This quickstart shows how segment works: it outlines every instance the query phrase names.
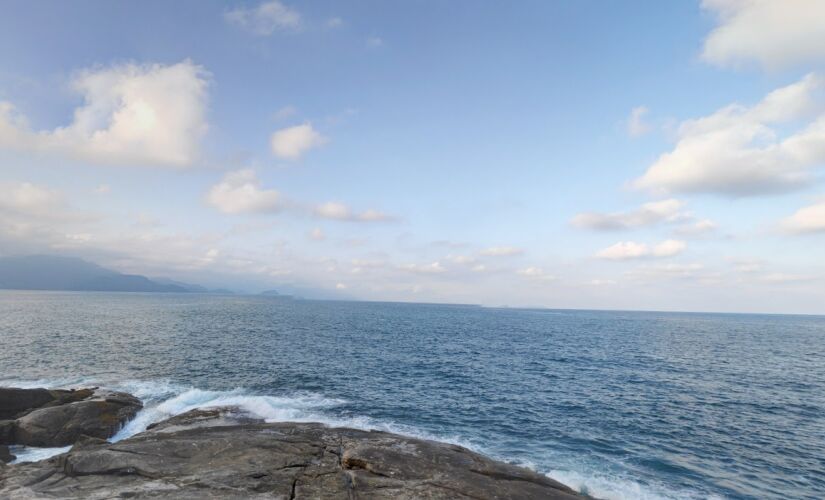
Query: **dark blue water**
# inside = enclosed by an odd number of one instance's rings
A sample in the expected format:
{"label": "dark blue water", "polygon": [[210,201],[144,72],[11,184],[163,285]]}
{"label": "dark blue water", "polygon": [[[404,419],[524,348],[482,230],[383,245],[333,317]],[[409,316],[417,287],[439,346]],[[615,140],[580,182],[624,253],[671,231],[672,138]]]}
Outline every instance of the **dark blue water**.
{"label": "dark blue water", "polygon": [[236,403],[273,420],[319,420],[330,424],[381,428],[460,443],[500,458],[521,463],[603,498],[825,498],[825,317],[619,312],[515,310],[433,305],[298,301],[259,297],[86,293],[0,292],[0,380],[21,385],[97,383],[131,390],[146,400],[149,407],[125,433],[137,432],[150,421],[200,405]]}

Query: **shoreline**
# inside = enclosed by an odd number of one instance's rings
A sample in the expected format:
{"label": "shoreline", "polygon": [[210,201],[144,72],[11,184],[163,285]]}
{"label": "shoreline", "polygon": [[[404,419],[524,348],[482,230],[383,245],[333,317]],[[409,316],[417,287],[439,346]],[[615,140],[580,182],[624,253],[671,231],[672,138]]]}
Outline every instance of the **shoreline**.
{"label": "shoreline", "polygon": [[0,388],[0,413],[15,427],[2,438],[25,444],[62,444],[73,441],[68,451],[48,459],[0,466],[0,496],[51,496],[61,498],[102,498],[115,495],[173,498],[223,498],[230,489],[239,498],[265,493],[291,499],[298,498],[365,496],[369,498],[491,498],[547,498],[566,500],[585,498],[567,486],[535,471],[498,461],[460,446],[379,431],[370,431],[312,423],[281,422],[269,423],[236,406],[194,409],[151,424],[146,429],[124,439],[108,441],[121,431],[112,427],[113,415],[132,415],[121,420],[120,425],[133,421],[138,409],[127,394],[88,389],[74,391]]}

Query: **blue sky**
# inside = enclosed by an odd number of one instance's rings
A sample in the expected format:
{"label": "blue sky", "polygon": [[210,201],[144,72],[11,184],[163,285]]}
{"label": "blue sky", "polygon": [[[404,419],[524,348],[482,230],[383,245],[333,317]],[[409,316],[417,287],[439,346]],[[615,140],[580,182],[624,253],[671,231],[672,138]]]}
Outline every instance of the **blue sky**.
{"label": "blue sky", "polygon": [[825,313],[825,190],[821,184],[825,153],[825,6],[816,0],[688,0],[676,2],[422,2],[0,2],[0,254],[57,253],[82,256],[117,269],[251,291],[298,288],[313,296],[525,306]]}

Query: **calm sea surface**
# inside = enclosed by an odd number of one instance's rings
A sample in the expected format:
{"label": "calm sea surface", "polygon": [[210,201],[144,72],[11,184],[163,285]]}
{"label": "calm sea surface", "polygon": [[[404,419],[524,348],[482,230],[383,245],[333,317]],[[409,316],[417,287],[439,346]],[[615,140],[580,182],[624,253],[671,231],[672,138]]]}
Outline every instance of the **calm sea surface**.
{"label": "calm sea surface", "polygon": [[203,405],[238,404],[271,420],[323,421],[329,424],[381,429],[459,443],[490,455],[526,465],[601,498],[825,498],[825,317],[493,309],[473,307],[376,303],[296,301],[266,297],[136,294],[22,292],[0,291],[0,384],[61,386],[93,383],[128,390],[143,398],[148,408],[116,438],[136,433],[152,421]]}

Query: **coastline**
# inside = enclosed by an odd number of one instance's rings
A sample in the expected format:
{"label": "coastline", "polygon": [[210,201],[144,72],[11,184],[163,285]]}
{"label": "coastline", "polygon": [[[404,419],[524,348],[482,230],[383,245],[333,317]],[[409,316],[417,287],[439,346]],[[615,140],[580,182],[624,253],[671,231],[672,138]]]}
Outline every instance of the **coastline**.
{"label": "coastline", "polygon": [[[509,498],[570,500],[583,497],[564,484],[531,470],[495,460],[460,446],[380,431],[370,431],[312,423],[281,422],[272,424],[236,405],[194,409],[145,425],[145,429],[125,437],[125,433],[142,407],[132,395],[93,388],[63,390],[0,388],[0,412],[5,419],[1,444],[64,444],[71,441],[70,449],[60,448],[60,454],[36,461],[19,460],[0,469],[0,495],[69,498],[105,498],[111,496],[178,498],[250,498],[259,494],[279,498],[421,498]],[[23,432],[33,426],[39,435]],[[120,429],[111,426],[117,418]]]}

